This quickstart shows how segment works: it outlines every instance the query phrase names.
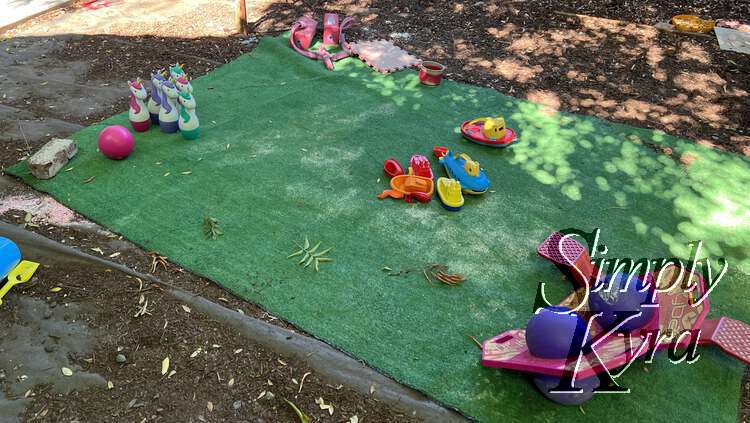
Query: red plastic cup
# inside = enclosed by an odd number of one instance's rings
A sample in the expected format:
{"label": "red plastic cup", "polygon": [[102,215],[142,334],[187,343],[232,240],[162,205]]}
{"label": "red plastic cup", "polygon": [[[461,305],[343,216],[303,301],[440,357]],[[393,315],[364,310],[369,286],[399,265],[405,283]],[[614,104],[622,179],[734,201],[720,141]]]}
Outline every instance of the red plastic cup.
{"label": "red plastic cup", "polygon": [[425,61],[420,64],[419,78],[422,84],[430,86],[435,86],[439,85],[442,79],[443,74],[445,70],[445,66],[437,62],[431,61]]}

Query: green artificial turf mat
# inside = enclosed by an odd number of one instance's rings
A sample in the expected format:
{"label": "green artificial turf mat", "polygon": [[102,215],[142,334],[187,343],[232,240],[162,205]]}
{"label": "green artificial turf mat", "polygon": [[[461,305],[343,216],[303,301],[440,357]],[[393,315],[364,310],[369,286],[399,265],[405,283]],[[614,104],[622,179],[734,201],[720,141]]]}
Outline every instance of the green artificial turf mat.
{"label": "green artificial turf mat", "polygon": [[[137,148],[126,161],[110,161],[96,151],[97,134],[107,124],[128,124],[124,113],[74,134],[81,150],[65,171],[50,181],[35,181],[22,163],[9,171],[97,222],[217,283],[407,384],[482,421],[639,421],[658,420],[735,422],[743,366],[712,348],[701,348],[698,363],[672,365],[662,352],[651,366],[639,361],[618,380],[633,391],[625,395],[599,395],[581,408],[558,406],[540,396],[524,374],[480,367],[480,351],[468,336],[484,339],[511,328],[523,327],[531,314],[538,282],[547,280],[561,297],[570,287],[553,265],[537,256],[534,248],[552,231],[563,228],[602,229],[602,241],[609,246],[609,257],[688,257],[688,240],[704,240],[704,253],[728,258],[730,269],[712,295],[712,316],[727,315],[750,322],[748,280],[750,233],[750,166],[745,158],[718,152],[657,132],[615,124],[589,117],[547,112],[540,106],[486,89],[445,81],[435,89],[421,86],[413,70],[382,76],[353,58],[337,62],[334,72],[293,52],[283,38],[265,38],[254,51],[193,82],[203,134],[193,142],[155,130],[135,135]],[[434,158],[431,151],[435,144],[458,148],[479,161],[492,180],[491,192],[479,197],[468,197],[461,213],[446,212],[435,199],[427,205],[375,198],[388,184],[381,165],[390,155],[406,163],[413,152]],[[507,150],[490,149],[463,141],[456,130],[462,119],[500,113],[520,135],[520,143]],[[427,282],[418,272],[406,277],[388,277],[382,269],[414,268],[428,262],[446,263],[469,278],[465,284],[453,288]],[[333,263],[322,263],[319,274],[286,258],[306,237],[329,248]],[[203,238],[203,217],[216,217],[224,235],[213,241]],[[445,171],[433,165],[438,177]]]}

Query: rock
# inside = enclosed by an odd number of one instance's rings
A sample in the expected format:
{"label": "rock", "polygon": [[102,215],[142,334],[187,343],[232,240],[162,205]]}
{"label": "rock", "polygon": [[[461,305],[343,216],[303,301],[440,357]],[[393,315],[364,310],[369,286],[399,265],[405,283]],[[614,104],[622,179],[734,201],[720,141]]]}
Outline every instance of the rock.
{"label": "rock", "polygon": [[269,391],[267,391],[263,397],[264,400],[270,401],[274,399],[276,395]]}
{"label": "rock", "polygon": [[117,354],[116,358],[116,362],[122,364],[126,363],[127,361],[127,359],[125,355],[123,354]]}
{"label": "rock", "polygon": [[77,144],[72,140],[55,138],[45,144],[42,148],[29,158],[28,163],[29,169],[34,176],[39,179],[49,179],[55,176],[68,162],[77,152]]}

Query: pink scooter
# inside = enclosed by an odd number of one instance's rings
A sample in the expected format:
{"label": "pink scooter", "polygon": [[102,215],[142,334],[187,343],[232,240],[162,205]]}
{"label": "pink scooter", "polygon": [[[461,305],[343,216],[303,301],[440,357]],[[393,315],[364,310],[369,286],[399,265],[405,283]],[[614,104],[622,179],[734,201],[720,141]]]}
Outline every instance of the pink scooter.
{"label": "pink scooter", "polygon": [[[351,49],[349,45],[345,40],[344,31],[352,26],[354,22],[353,17],[347,17],[340,21],[338,15],[333,13],[326,13],[324,17],[323,42],[316,51],[307,50],[312,46],[317,30],[318,22],[308,16],[304,16],[298,19],[291,28],[290,41],[291,47],[300,54],[309,58],[323,61],[327,69],[334,70],[334,62],[347,57],[351,55]],[[340,52],[332,54],[326,50],[325,45],[335,45],[338,44],[341,48]]]}

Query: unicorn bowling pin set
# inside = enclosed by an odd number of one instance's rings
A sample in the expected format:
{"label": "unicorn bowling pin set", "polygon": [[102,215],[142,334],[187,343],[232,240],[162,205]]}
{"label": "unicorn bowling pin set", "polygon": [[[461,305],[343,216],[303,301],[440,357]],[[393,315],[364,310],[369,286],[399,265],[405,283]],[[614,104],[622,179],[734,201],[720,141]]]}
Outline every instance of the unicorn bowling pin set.
{"label": "unicorn bowling pin set", "polygon": [[185,139],[193,140],[199,137],[199,121],[195,112],[196,102],[193,96],[193,88],[181,65],[178,63],[169,67],[168,73],[163,70],[159,70],[151,73],[151,93],[150,97],[140,78],[128,82],[130,93],[129,119],[132,127],[136,132],[145,132],[150,128],[151,124],[159,126],[163,133],[174,133],[179,130]]}

